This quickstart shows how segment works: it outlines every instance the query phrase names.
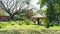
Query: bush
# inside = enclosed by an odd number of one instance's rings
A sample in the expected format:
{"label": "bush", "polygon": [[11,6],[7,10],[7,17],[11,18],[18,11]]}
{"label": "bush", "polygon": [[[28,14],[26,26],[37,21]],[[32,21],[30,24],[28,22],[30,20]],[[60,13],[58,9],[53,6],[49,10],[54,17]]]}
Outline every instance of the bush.
{"label": "bush", "polygon": [[28,25],[32,24],[30,20],[27,19],[23,22],[27,25]]}
{"label": "bush", "polygon": [[19,25],[22,25],[23,23],[23,21],[21,21],[20,20]]}

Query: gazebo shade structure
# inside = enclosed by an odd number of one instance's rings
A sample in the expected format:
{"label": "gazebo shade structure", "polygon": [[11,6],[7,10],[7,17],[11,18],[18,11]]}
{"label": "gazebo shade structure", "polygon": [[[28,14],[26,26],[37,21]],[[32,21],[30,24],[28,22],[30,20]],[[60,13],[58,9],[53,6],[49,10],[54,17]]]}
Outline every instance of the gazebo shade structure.
{"label": "gazebo shade structure", "polygon": [[46,17],[40,14],[35,14],[37,15],[32,16],[32,18],[46,18]]}
{"label": "gazebo shade structure", "polygon": [[0,21],[8,21],[10,18],[9,14],[5,12],[5,11],[0,8]]}
{"label": "gazebo shade structure", "polygon": [[37,18],[38,24],[38,25],[42,24],[39,22],[39,19],[43,18],[47,18],[46,17],[40,14],[35,14],[37,15],[32,16],[32,19]]}

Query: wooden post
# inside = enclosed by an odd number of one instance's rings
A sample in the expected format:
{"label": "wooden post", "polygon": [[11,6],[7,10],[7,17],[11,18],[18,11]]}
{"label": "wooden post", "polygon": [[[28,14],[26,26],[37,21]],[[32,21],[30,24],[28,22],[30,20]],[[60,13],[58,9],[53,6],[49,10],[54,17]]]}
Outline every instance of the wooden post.
{"label": "wooden post", "polygon": [[37,18],[38,24],[39,25],[40,25],[39,18]]}

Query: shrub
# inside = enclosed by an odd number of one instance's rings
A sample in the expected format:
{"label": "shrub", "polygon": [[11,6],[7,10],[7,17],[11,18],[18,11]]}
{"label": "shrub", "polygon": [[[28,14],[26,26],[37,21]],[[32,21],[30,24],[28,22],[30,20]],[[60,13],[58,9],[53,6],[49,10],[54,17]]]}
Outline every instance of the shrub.
{"label": "shrub", "polygon": [[30,25],[31,23],[31,21],[27,19],[23,22],[27,25]]}
{"label": "shrub", "polygon": [[21,21],[20,20],[19,25],[22,25],[23,23],[23,21]]}

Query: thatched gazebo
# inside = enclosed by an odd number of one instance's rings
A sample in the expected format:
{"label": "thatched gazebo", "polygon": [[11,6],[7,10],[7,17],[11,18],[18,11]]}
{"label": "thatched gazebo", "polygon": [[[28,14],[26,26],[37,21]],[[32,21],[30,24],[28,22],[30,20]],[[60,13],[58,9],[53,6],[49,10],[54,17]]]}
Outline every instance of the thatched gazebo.
{"label": "thatched gazebo", "polygon": [[5,10],[0,9],[0,21],[6,21],[10,18],[9,14],[4,11]]}
{"label": "thatched gazebo", "polygon": [[38,21],[42,18],[44,18],[46,17],[40,14],[35,14],[37,15],[32,16],[32,20],[33,19],[37,18],[38,24],[39,25],[42,23]]}

